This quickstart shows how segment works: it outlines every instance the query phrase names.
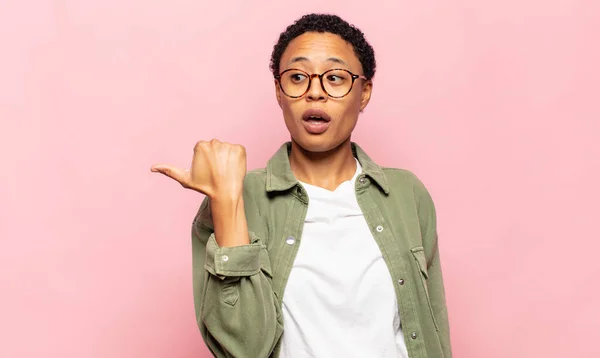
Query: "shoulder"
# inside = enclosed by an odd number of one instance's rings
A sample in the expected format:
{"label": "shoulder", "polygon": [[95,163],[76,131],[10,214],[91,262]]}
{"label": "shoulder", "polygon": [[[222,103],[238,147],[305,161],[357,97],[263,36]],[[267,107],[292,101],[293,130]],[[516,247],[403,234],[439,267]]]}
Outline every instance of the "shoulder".
{"label": "shoulder", "polygon": [[398,195],[402,199],[395,200],[404,200],[413,206],[418,218],[421,234],[422,245],[426,248],[427,252],[430,252],[431,247],[435,246],[437,242],[437,217],[435,205],[429,191],[423,182],[416,174],[409,170],[396,168],[382,168],[389,182],[391,195]]}
{"label": "shoulder", "polygon": [[409,186],[418,185],[422,185],[422,183],[415,173],[407,169],[402,168],[388,167],[382,167],[381,168],[388,180],[390,180],[390,184],[401,185],[411,185]]}
{"label": "shoulder", "polygon": [[413,193],[417,201],[426,200],[431,200],[431,196],[427,188],[421,179],[413,172],[407,169],[387,167],[381,167],[390,186],[390,191],[399,190],[404,191],[409,190]]}
{"label": "shoulder", "polygon": [[266,184],[266,178],[267,172],[265,167],[251,170],[250,169],[247,173],[244,180],[244,186],[248,186],[250,188],[262,187],[263,189]]}
{"label": "shoulder", "polygon": [[256,201],[259,198],[266,195],[266,182],[267,172],[265,168],[259,168],[248,171],[244,179],[243,189],[245,198],[251,198]]}

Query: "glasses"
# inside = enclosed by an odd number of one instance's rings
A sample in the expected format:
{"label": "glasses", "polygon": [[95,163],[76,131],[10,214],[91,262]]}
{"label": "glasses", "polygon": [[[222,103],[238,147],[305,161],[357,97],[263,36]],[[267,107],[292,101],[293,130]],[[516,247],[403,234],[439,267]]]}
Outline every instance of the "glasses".
{"label": "glasses", "polygon": [[336,98],[341,98],[346,96],[352,89],[355,80],[360,79],[367,80],[366,76],[357,75],[345,69],[332,69],[320,74],[308,74],[307,72],[297,69],[289,69],[274,77],[278,80],[282,92],[287,96],[293,98],[299,98],[305,95],[309,91],[313,77],[318,77],[323,90],[329,97]]}

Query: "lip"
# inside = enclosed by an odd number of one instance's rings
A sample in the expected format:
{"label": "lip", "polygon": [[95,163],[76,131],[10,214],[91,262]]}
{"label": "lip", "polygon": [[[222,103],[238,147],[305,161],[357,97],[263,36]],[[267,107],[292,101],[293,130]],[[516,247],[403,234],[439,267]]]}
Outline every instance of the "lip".
{"label": "lip", "polygon": [[330,122],[331,118],[324,110],[320,109],[310,109],[306,111],[305,111],[302,117],[303,121],[307,121],[312,117],[318,117],[323,118],[326,122]]}
{"label": "lip", "polygon": [[[331,118],[324,110],[320,109],[310,109],[305,111],[302,117],[304,126],[307,131],[312,134],[321,134],[325,132],[328,128],[330,124]],[[323,119],[325,121],[311,121],[309,117],[318,117]]]}

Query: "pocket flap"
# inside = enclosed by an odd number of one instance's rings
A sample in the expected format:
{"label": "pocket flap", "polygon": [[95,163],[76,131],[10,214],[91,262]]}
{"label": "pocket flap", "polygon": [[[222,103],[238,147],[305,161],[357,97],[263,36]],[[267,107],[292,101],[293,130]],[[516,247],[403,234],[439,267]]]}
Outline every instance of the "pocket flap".
{"label": "pocket flap", "polygon": [[418,265],[424,277],[428,279],[427,264],[426,257],[424,252],[424,248],[421,246],[417,247],[415,247],[410,250]]}

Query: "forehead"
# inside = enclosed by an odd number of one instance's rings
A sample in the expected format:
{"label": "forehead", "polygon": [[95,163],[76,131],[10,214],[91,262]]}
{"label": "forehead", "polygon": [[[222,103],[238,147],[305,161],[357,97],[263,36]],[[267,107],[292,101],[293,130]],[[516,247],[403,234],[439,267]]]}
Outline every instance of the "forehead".
{"label": "forehead", "polygon": [[332,59],[338,59],[344,62],[348,66],[343,66],[355,71],[361,71],[362,67],[351,45],[344,40],[338,35],[329,33],[307,32],[297,37],[290,42],[282,56],[279,69],[284,70],[291,65],[296,66],[296,64],[303,64],[308,67],[312,67],[335,63]]}

